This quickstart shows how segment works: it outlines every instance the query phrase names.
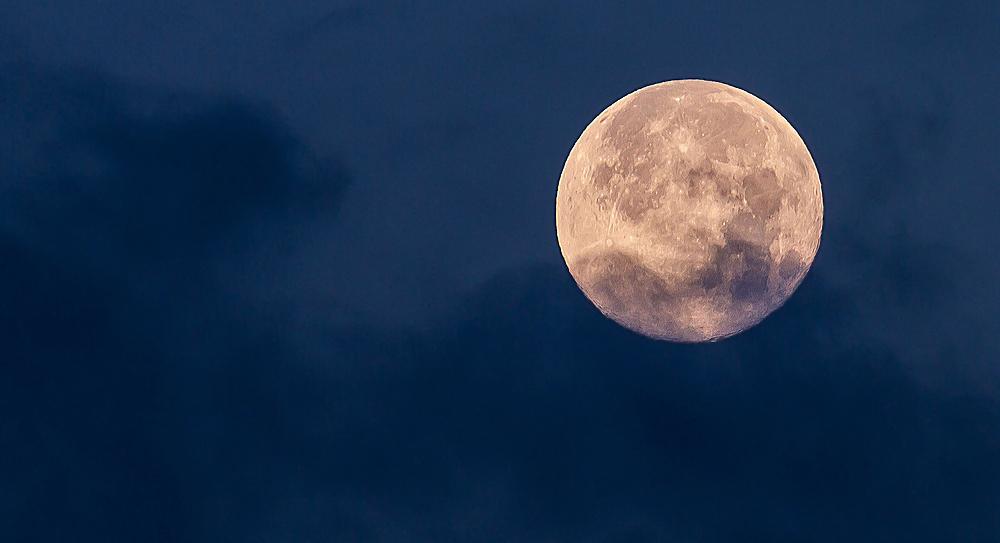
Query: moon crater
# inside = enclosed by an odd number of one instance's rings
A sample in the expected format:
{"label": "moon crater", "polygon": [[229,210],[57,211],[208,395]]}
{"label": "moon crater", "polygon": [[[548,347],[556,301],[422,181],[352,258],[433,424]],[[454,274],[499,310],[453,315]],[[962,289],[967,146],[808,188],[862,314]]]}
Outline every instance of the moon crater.
{"label": "moon crater", "polygon": [[790,124],[770,106],[747,92],[718,82],[682,80],[657,84],[635,91],[607,108],[584,130],[566,161],[557,192],[556,222],[559,244],[571,274],[587,297],[606,315],[632,330],[654,338],[686,342],[714,340],[736,334],[754,325],[783,304],[805,277],[818,248],[822,226],[823,204],[818,173],[807,148]]}

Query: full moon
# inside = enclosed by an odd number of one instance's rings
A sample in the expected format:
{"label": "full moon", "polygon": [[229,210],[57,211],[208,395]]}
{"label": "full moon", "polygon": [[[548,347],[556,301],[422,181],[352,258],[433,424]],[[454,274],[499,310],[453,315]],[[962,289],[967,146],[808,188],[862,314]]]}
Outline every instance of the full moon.
{"label": "full moon", "polygon": [[616,101],[589,124],[571,150],[559,181],[556,202],[556,225],[559,244],[570,273],[586,296],[608,317],[634,331],[653,338],[681,342],[713,341],[737,334],[759,323],[789,298],[808,272],[820,243],[823,214],[821,183],[811,155],[794,128],[773,108],[748,92],[722,83],[699,80],[675,80],[644,87]]}

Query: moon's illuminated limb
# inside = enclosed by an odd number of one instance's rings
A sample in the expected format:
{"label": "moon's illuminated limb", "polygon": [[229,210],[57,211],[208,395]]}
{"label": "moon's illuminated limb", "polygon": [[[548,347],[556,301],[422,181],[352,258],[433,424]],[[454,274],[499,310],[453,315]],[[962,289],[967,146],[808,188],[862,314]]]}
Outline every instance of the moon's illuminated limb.
{"label": "moon's illuminated limb", "polygon": [[635,91],[607,108],[590,123],[572,149],[564,167],[557,192],[556,222],[559,244],[572,276],[589,299],[605,314],[630,329],[654,338],[678,341],[706,341],[733,335],[755,325],[785,302],[805,276],[819,247],[823,209],[819,175],[807,148],[790,124],[770,106],[745,91],[718,82],[682,80],[657,84]]}

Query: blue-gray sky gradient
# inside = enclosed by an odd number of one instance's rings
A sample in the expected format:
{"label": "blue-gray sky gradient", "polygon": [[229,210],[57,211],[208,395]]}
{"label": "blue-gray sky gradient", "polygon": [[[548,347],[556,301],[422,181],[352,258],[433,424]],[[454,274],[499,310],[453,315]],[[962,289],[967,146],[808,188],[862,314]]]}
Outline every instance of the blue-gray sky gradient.
{"label": "blue-gray sky gradient", "polygon": [[[81,2],[34,0],[0,6],[0,541],[585,541],[994,541],[1000,532],[1000,400],[997,230],[1000,55],[992,24],[1000,15],[996,1],[888,3],[766,3],[743,8],[724,3],[506,2],[252,2]],[[817,160],[827,205],[824,238],[812,272],[787,305],[749,332],[707,347],[646,341],[602,317],[583,297],[562,265],[554,233],[554,195],[562,162],[582,128],[606,106],[634,89],[657,81],[692,77],[718,80],[746,89],[770,103],[796,127]]]}

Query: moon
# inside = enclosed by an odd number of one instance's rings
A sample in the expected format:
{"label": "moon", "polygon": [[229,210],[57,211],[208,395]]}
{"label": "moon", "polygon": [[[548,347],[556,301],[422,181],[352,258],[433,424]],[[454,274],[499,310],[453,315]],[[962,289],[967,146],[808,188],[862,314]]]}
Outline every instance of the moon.
{"label": "moon", "polygon": [[569,271],[582,291],[607,317],[636,332],[652,338],[680,342],[714,341],[737,334],[759,323],[792,295],[807,273],[818,249],[822,230],[823,204],[819,175],[809,151],[793,127],[771,106],[746,91],[718,82],[699,80],[675,80],[644,87],[622,98],[600,113],[586,128],[570,152],[560,178],[556,198],[556,226],[559,245]]}

